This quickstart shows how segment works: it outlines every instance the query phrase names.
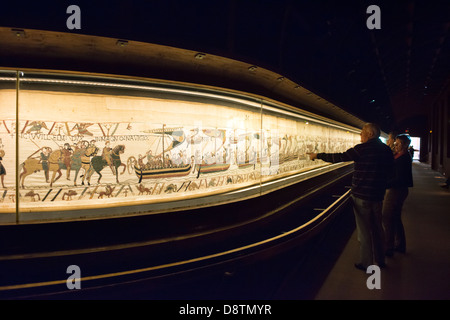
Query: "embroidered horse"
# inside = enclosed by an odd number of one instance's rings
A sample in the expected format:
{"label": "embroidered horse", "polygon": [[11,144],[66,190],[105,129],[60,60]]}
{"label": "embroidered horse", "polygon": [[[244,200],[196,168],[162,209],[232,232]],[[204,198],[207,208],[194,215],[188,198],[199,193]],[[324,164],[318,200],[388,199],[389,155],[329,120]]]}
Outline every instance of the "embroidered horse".
{"label": "embroidered horse", "polygon": [[[105,167],[109,165],[107,161],[104,157],[100,156],[94,156],[90,162],[90,166],[87,172],[86,178],[90,186],[90,179],[95,171],[99,176],[97,183],[100,183],[102,176],[101,172]],[[123,166],[123,171],[120,173],[123,174],[126,169],[126,164],[121,162],[120,155],[124,153],[125,149],[125,145],[118,145],[114,147],[110,154],[111,158],[110,161],[114,169],[113,170],[114,174],[116,177],[116,183],[119,183],[118,175],[119,177],[118,168]]]}
{"label": "embroidered horse", "polygon": [[[74,185],[77,186],[76,182],[80,169],[84,169],[86,174],[90,167],[90,155],[93,151],[93,147],[83,148],[76,149],[71,157],[70,166],[68,167],[64,162],[65,152],[58,150],[51,152],[47,160],[47,168],[49,172],[52,172],[50,183],[50,188],[62,175],[61,169],[66,169],[68,172],[72,170],[75,171]],[[30,157],[23,162],[20,166],[21,171],[19,178],[21,187],[24,188],[25,178],[29,175],[45,169],[40,159]],[[84,175],[82,177],[82,184],[84,184]],[[70,177],[68,173],[66,177]],[[59,176],[56,176],[57,172]]]}

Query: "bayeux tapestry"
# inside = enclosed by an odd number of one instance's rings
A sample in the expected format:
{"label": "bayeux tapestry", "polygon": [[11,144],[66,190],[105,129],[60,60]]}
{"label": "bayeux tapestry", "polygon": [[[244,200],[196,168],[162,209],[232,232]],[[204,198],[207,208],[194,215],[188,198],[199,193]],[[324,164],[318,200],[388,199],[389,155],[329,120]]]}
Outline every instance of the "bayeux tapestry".
{"label": "bayeux tapestry", "polygon": [[[309,161],[306,152],[341,152],[359,142],[359,135],[342,129],[275,114],[265,114],[257,109],[225,106],[220,104],[146,97],[35,90],[20,90],[18,129],[16,128],[15,101],[15,90],[0,90],[2,114],[0,129],[1,211],[7,212],[15,209],[15,202],[19,200],[21,211],[28,212],[35,210],[62,210],[95,206],[112,206],[134,203],[167,202],[192,197],[207,196],[230,191],[325,165],[323,161]],[[16,174],[19,182],[19,199],[16,199]],[[16,172],[16,147],[19,148],[18,168]]]}

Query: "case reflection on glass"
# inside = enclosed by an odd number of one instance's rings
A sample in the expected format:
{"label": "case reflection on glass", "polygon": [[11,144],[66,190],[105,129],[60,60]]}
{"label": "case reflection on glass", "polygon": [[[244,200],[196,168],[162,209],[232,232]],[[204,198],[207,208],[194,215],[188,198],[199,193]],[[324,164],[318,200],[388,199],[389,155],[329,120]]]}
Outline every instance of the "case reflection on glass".
{"label": "case reflection on glass", "polygon": [[[195,199],[218,196],[281,178],[329,165],[321,161],[309,161],[306,152],[342,152],[360,141],[357,129],[323,120],[269,101],[240,94],[191,86],[170,84],[68,76],[35,74],[25,74],[20,80],[18,135],[19,158],[18,187],[20,213],[42,213],[37,216],[45,220],[45,215],[66,219],[85,217],[84,210],[93,218],[97,208],[115,208],[116,214],[133,212],[132,206],[157,203],[169,209],[174,202],[188,199],[191,206],[195,206]],[[10,87],[10,81],[4,80],[0,89],[0,98],[3,117],[0,130],[0,145],[3,177],[1,213],[14,212],[16,207],[15,162],[16,88]]]}

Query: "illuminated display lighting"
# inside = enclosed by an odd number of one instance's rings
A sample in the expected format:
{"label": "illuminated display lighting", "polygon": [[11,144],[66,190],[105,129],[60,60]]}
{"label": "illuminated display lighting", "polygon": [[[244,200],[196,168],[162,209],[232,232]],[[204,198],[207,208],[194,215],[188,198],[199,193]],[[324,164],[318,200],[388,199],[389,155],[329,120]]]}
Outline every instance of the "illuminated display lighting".
{"label": "illuminated display lighting", "polygon": [[[225,100],[241,104],[260,109],[263,100],[256,102],[255,101],[237,97],[215,93],[211,93],[200,91],[196,91],[184,89],[168,88],[158,87],[146,85],[136,85],[91,81],[78,81],[72,80],[50,79],[28,78],[21,78],[20,82],[37,83],[57,84],[76,85],[85,86],[102,87],[121,88],[161,92],[181,94],[202,97],[208,97],[220,100]],[[347,127],[308,116],[302,114],[300,110],[296,113],[292,111],[286,111],[280,108],[280,106],[275,107],[271,107],[264,103],[264,109],[294,117],[322,124],[330,125],[337,128],[348,130],[359,134],[359,130],[354,129],[350,129]],[[0,77],[0,80],[5,81],[17,81],[14,78]],[[312,94],[310,91],[306,94]]]}
{"label": "illuminated display lighting", "polygon": [[[206,206],[253,197],[293,184],[298,181],[340,167],[322,162],[308,160],[304,154],[317,150],[341,152],[359,142],[359,129],[259,96],[229,90],[163,81],[60,74],[18,71],[12,77],[2,76],[0,81],[17,82],[17,88],[0,89],[2,108],[5,116],[0,128],[1,146],[6,152],[1,163],[7,167],[5,200],[0,205],[0,223],[9,222],[7,213],[20,214],[20,221],[67,220],[136,214],[133,210],[144,212],[176,211],[186,207]],[[121,156],[118,160],[123,167],[123,175],[117,174],[119,169],[101,165],[102,177],[87,167],[82,178],[91,184],[76,184],[75,165],[71,162],[71,170],[61,169],[63,174],[54,179],[57,168],[44,169],[41,161],[57,152],[65,150],[67,144],[72,151],[83,150],[87,156],[86,162],[94,169],[94,158],[100,161],[105,150]],[[173,163],[150,164],[158,156]],[[14,112],[16,92],[19,98],[20,112]],[[20,185],[11,178],[20,176]],[[15,163],[20,163],[20,169],[14,170]],[[60,154],[56,159],[61,162],[63,158]],[[14,197],[18,190],[22,197]],[[97,152],[86,152],[91,147]]]}

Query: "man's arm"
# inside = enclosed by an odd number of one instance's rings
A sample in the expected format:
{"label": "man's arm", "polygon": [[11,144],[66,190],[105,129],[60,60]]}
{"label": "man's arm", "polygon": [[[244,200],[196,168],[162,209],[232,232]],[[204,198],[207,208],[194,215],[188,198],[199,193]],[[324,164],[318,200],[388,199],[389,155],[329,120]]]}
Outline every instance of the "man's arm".
{"label": "man's arm", "polygon": [[359,154],[355,148],[351,148],[349,149],[343,153],[307,153],[310,157],[311,160],[320,159],[326,162],[337,163],[337,162],[354,161],[359,158]]}

